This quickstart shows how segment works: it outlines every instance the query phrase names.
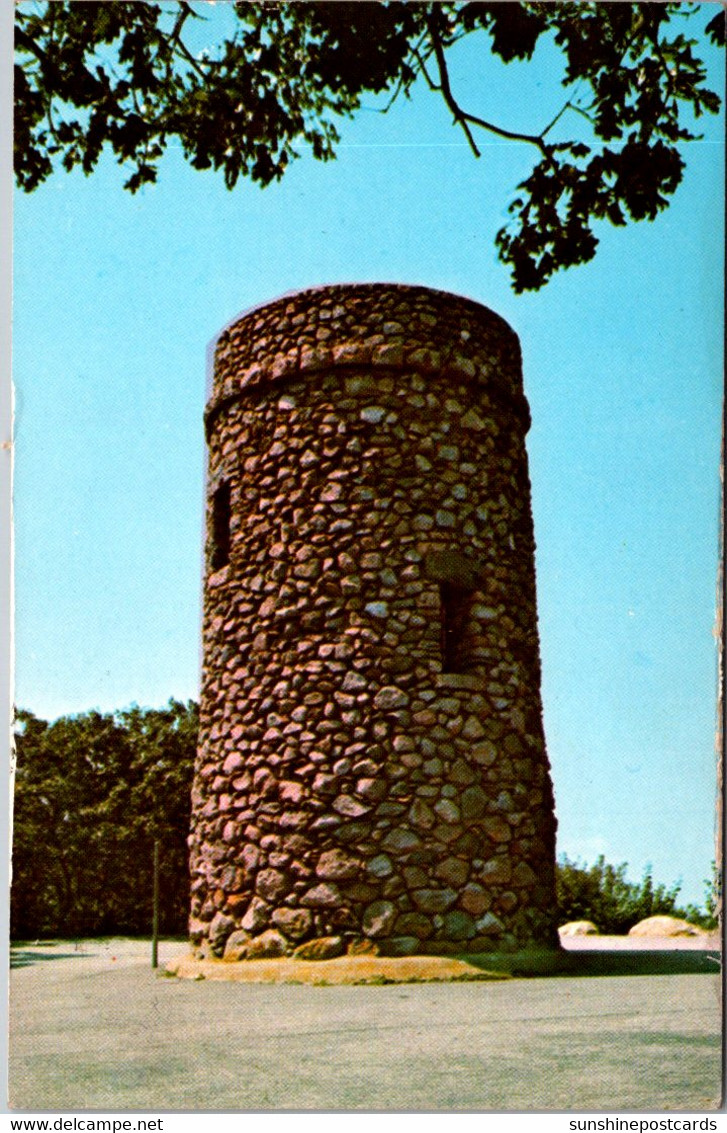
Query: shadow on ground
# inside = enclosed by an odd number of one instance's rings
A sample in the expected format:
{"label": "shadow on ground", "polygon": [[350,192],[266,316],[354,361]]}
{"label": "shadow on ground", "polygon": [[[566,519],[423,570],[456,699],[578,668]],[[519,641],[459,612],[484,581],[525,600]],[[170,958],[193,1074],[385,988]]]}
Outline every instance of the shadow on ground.
{"label": "shadow on ground", "polygon": [[[97,937],[57,938],[51,937],[36,940],[22,939],[10,941],[10,969],[26,968],[49,961],[61,961],[77,959],[101,961],[136,960],[150,953],[152,943],[147,936],[135,937],[99,936]],[[187,945],[187,938],[182,936],[165,936],[159,943],[165,953],[177,946],[181,949]]]}
{"label": "shadow on ground", "polygon": [[[469,954],[464,952],[455,957],[410,957],[411,962],[428,963],[433,970],[422,975],[429,979],[483,978],[564,976],[569,977],[717,974],[720,969],[721,954],[718,948],[679,947],[674,941],[669,947],[627,947],[623,941],[619,947],[562,948],[556,951],[530,950],[514,954]],[[10,968],[15,969],[44,965],[46,961],[83,959],[100,961],[136,957],[148,946],[148,941],[100,938],[77,941],[19,941],[10,948]],[[301,962],[293,966],[318,977],[320,982],[339,967],[362,962],[360,957],[343,958],[333,962]],[[247,969],[247,976],[253,975],[246,962],[229,965],[214,960],[215,978],[235,979],[235,970]],[[464,974],[441,970],[453,961],[466,965],[470,970]],[[407,958],[384,961],[380,958],[371,963],[387,963],[397,967],[407,967]],[[189,954],[185,959],[185,967],[197,967]],[[174,942],[183,947],[186,942],[180,938]],[[200,977],[205,964],[199,963]],[[403,982],[408,978],[402,971]]]}
{"label": "shadow on ground", "polygon": [[10,956],[10,969],[27,967],[42,961],[86,958],[94,954],[78,950],[70,952],[57,951],[49,952],[39,952],[35,950],[11,947]]}
{"label": "shadow on ground", "polygon": [[605,950],[535,954],[525,957],[514,957],[509,965],[505,958],[473,954],[459,957],[474,967],[495,970],[502,964],[514,976],[599,976],[703,974],[715,975],[720,969],[720,952],[716,950],[707,951],[670,949],[666,950]]}

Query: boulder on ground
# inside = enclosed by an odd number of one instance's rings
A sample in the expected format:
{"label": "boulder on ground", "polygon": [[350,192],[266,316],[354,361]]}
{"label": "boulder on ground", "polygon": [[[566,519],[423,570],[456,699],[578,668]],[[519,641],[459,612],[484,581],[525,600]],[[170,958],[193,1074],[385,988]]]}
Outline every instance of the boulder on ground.
{"label": "boulder on ground", "polygon": [[246,957],[247,951],[251,938],[249,934],[243,930],[239,929],[231,933],[226,942],[223,957],[224,961],[233,962],[240,961]]}
{"label": "boulder on ground", "polygon": [[347,946],[347,954],[353,956],[377,956],[380,952],[380,948],[377,942],[366,938],[357,938],[350,941]]}
{"label": "boulder on ground", "polygon": [[343,939],[339,936],[318,937],[299,945],[293,953],[293,958],[299,960],[307,960],[311,961],[331,959],[343,955],[345,949]]}
{"label": "boulder on ground", "polygon": [[666,915],[658,915],[644,919],[631,928],[628,935],[635,936],[670,937],[677,936],[694,936],[705,935],[704,930],[682,919]]}
{"label": "boulder on ground", "polygon": [[559,927],[558,931],[561,937],[579,936],[599,934],[599,929],[592,921],[586,920],[569,922]]}
{"label": "boulder on ground", "polygon": [[264,932],[257,937],[251,940],[246,949],[246,960],[275,958],[286,955],[287,945],[284,937],[277,930],[272,929]]}
{"label": "boulder on ground", "polygon": [[219,912],[215,914],[210,924],[208,936],[213,953],[218,956],[222,956],[227,938],[235,928],[235,920],[231,917]]}

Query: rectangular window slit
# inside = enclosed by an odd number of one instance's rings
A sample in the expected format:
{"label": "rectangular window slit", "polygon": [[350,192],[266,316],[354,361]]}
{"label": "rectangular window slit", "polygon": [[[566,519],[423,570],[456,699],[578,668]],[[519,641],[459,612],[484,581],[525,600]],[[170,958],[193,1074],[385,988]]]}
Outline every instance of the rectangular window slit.
{"label": "rectangular window slit", "polygon": [[468,673],[471,669],[471,659],[469,655],[470,637],[469,630],[470,611],[472,596],[470,591],[444,581],[440,584],[441,638],[441,647],[442,669],[444,673],[457,674]]}
{"label": "rectangular window slit", "polygon": [[212,542],[211,565],[212,570],[219,570],[229,562],[230,552],[231,496],[231,490],[229,482],[222,482],[213,494],[212,505]]}

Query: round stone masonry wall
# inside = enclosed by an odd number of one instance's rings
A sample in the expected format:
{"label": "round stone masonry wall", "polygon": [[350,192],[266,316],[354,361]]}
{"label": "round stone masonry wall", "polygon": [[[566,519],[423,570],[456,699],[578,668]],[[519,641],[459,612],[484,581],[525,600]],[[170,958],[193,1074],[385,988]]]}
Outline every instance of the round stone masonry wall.
{"label": "round stone masonry wall", "polygon": [[321,955],[370,950],[385,954],[483,952],[556,945],[553,800],[542,726],[532,523],[525,437],[529,423],[517,338],[501,317],[468,300],[416,286],[354,285],[321,288],[286,297],[240,317],[217,340],[212,391],[206,414],[209,456],[201,725],[191,831],[192,939],[202,952],[240,956]]}

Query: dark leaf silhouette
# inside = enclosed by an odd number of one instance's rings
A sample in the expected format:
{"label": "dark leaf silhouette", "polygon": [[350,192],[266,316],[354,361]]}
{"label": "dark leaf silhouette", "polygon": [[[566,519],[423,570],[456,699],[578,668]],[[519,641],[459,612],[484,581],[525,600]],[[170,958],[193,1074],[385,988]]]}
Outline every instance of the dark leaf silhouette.
{"label": "dark leaf silhouette", "polygon": [[[540,288],[557,270],[591,260],[599,243],[593,225],[605,219],[616,225],[655,217],[668,203],[680,181],[684,162],[677,147],[693,138],[694,120],[719,109],[719,97],[705,86],[706,69],[686,31],[699,22],[701,5],[671,3],[395,2],[241,2],[226,7],[234,19],[218,20],[205,3],[47,2],[17,5],[15,163],[18,185],[31,192],[58,167],[92,173],[106,148],[131,170],[124,185],[132,193],[154,180],[169,142],[179,145],[194,169],[220,171],[229,190],[244,176],[264,187],[280,179],[305,147],[321,162],[334,158],[340,123],[356,113],[364,96],[383,96],[382,110],[423,84],[443,100],[476,157],[481,133],[517,142],[535,151],[536,165],[510,208],[511,221],[495,238],[501,260],[510,267],[515,291]],[[481,84],[484,92],[491,81],[486,64],[488,54],[508,63],[532,59],[541,40],[555,42],[563,57],[563,104],[551,122],[539,121],[539,107],[532,107],[533,130],[524,133],[488,120],[458,100],[451,48],[465,36],[475,37],[482,50]],[[720,11],[698,30],[714,43],[724,44],[724,14]],[[202,28],[209,46],[200,51],[191,46]]]}

